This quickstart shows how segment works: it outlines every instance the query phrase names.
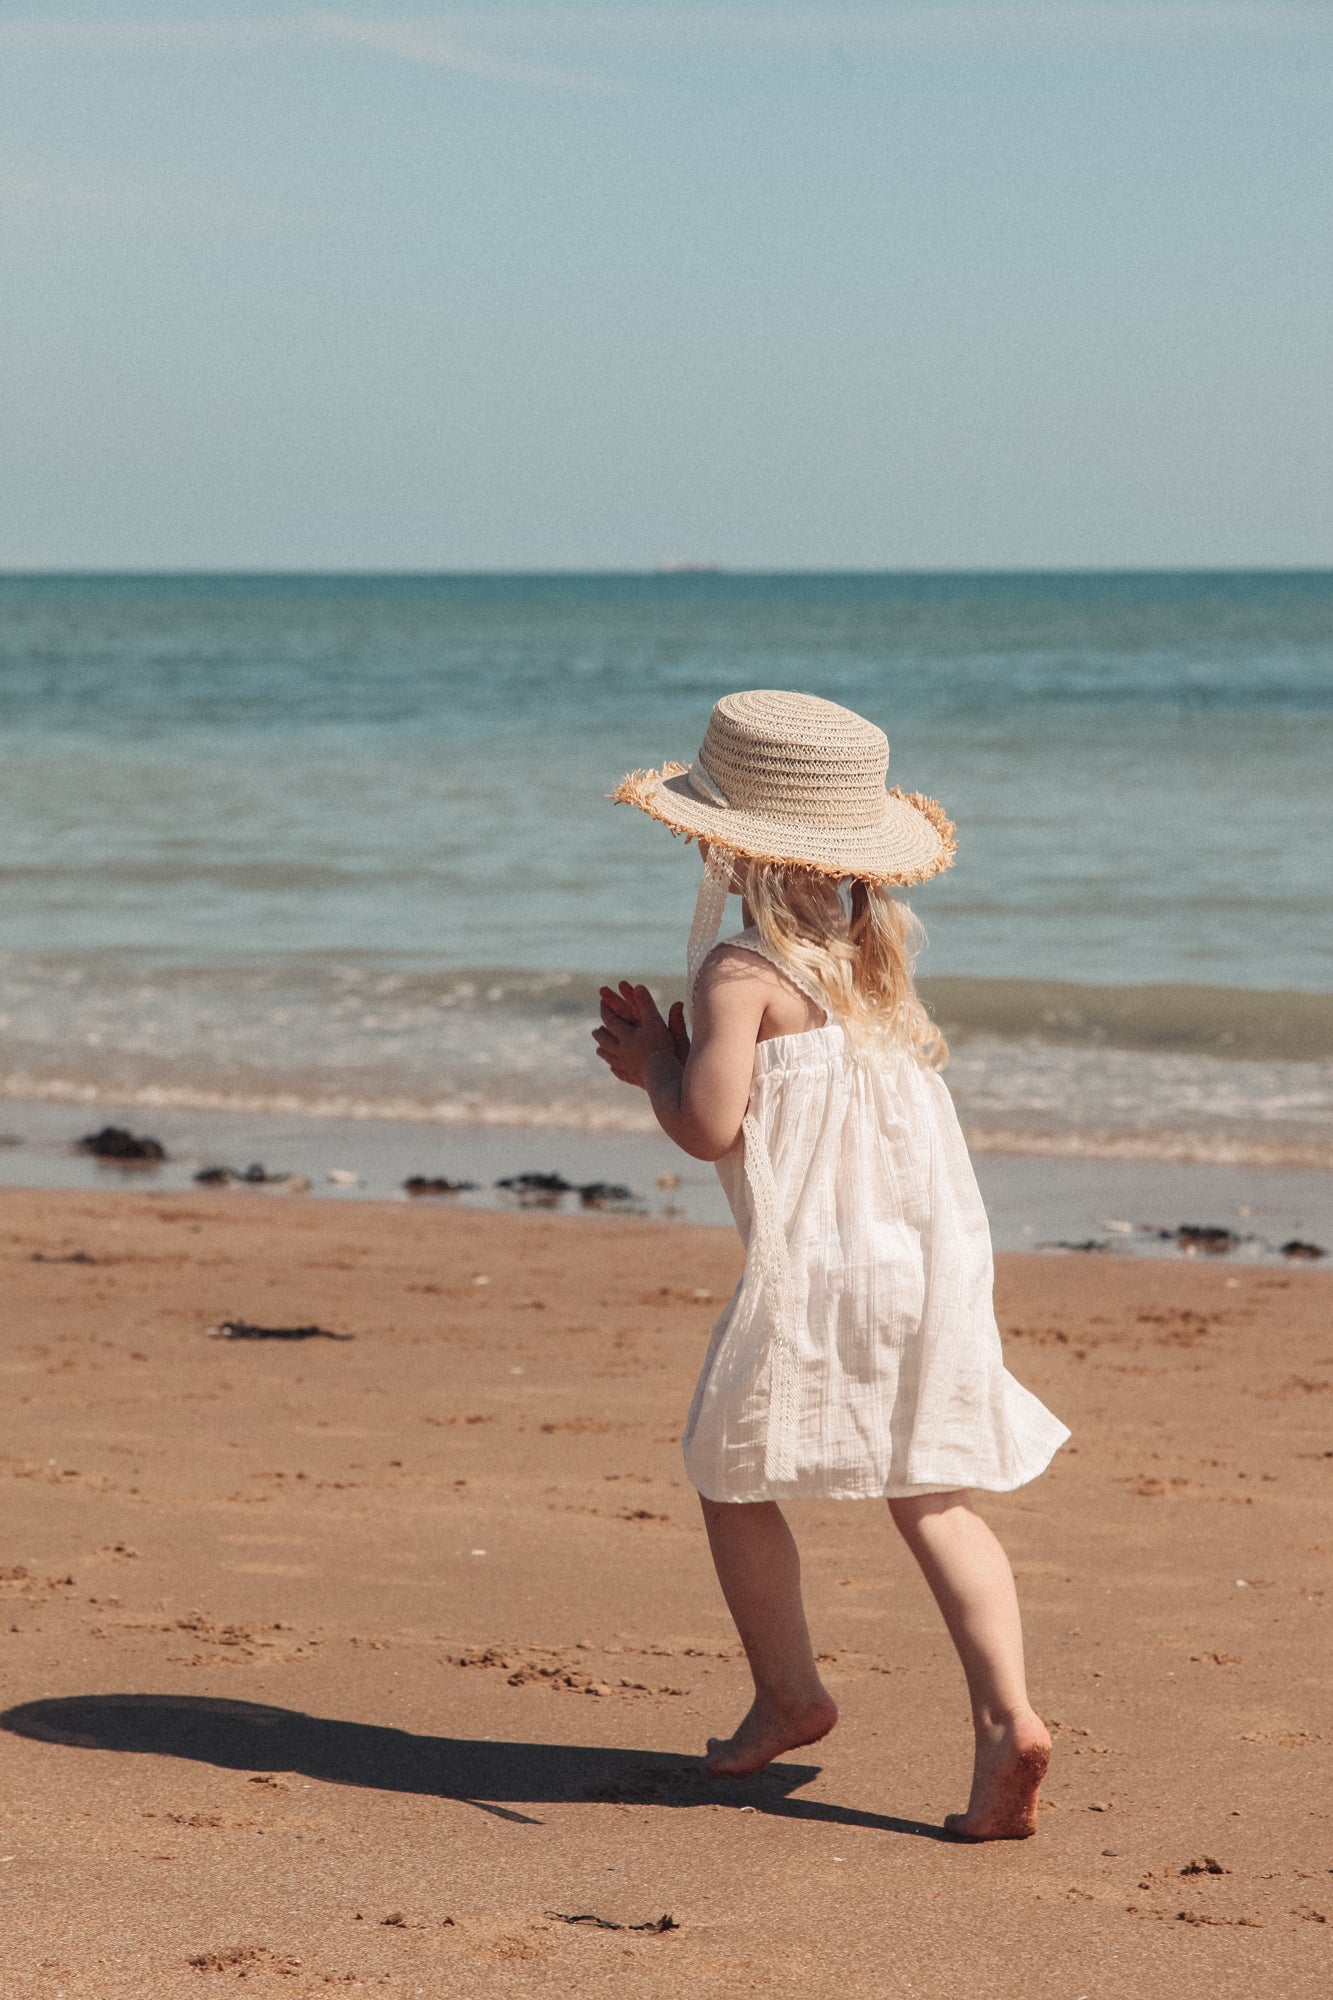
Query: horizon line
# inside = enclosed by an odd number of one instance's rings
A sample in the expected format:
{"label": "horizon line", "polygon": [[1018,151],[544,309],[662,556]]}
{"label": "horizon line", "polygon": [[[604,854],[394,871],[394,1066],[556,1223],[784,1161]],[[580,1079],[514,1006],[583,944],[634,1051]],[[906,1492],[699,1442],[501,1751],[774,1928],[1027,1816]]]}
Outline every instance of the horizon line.
{"label": "horizon line", "polygon": [[301,566],[293,565],[0,565],[0,580],[135,578],[185,579],[216,577],[323,578],[632,578],[677,583],[694,583],[733,578],[789,577],[1056,576],[1333,576],[1333,561],[1326,563],[1125,564],[1113,563],[1059,564],[769,565],[688,564],[628,565],[472,565],[468,566],[376,565]]}

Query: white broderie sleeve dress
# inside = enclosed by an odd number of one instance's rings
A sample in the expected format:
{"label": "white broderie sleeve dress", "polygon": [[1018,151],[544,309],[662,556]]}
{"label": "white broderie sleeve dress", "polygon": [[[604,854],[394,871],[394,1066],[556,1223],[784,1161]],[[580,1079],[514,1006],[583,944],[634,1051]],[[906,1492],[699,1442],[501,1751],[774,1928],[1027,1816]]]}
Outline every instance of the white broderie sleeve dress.
{"label": "white broderie sleeve dress", "polygon": [[[959,1488],[1008,1491],[1038,1476],[1070,1432],[1005,1370],[992,1300],[993,1266],[987,1218],[951,1097],[940,1077],[919,1067],[910,1050],[859,1054],[837,1024],[758,1043],[744,1139],[716,1165],[747,1253],[742,1279],[712,1333],[683,1438],[687,1475],[702,1495],[720,1501],[894,1497]],[[756,930],[726,941],[772,959]]]}

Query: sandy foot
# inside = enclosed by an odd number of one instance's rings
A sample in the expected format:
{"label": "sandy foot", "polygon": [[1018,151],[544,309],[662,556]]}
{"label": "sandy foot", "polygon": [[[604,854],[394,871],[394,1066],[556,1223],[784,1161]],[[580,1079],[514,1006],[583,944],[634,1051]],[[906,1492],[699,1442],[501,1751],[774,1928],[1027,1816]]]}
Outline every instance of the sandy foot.
{"label": "sandy foot", "polygon": [[710,1777],[743,1778],[761,1770],[775,1758],[792,1749],[815,1742],[829,1733],[838,1720],[838,1709],[831,1696],[824,1692],[818,1699],[795,1709],[780,1708],[758,1696],[735,1733],[729,1739],[709,1739],[705,1770]]}
{"label": "sandy foot", "polygon": [[978,1739],[971,1796],[966,1812],[947,1816],[943,1826],[956,1838],[974,1841],[1028,1838],[1036,1832],[1038,1792],[1050,1761],[1051,1739],[1039,1717],[1032,1713],[999,1730],[992,1738]]}

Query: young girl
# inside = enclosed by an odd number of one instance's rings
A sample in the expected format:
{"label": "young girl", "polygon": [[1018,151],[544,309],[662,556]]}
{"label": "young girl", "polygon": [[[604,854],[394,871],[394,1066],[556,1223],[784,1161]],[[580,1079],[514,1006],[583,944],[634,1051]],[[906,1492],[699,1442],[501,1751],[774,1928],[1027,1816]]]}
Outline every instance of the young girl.
{"label": "young girl", "polygon": [[[778,1501],[883,1497],[934,1593],[966,1673],[977,1740],[971,1800],[946,1828],[973,1841],[1031,1836],[1051,1739],[1026,1697],[1021,1626],[1011,1570],[997,1539],[972,1508],[967,1489],[1009,1491],[1041,1473],[1069,1431],[1005,1371],[992,1304],[992,1257],[987,1220],[951,1100],[937,1072],[947,1052],[912,985],[917,920],[885,885],[921,882],[952,864],[955,830],[934,800],[885,789],[889,743],[870,722],[830,702],[790,693],[745,692],[718,701],[696,763],[628,775],[613,795],[699,842],[705,865],[687,956],[687,1007],[664,1020],[645,986],[603,988],[597,1052],[621,1081],[646,1089],[661,1128],[692,1157],[715,1161],[747,1252],[742,1279],[713,1331],[683,1437],[687,1473],[700,1494],[716,1570],[752,1670],[755,1701],[731,1738],[709,1740],[708,1772],[740,1778],[831,1730],[838,1713],[818,1674],[802,1604],[797,1551]],[[728,894],[742,894],[745,929],[714,947]]]}

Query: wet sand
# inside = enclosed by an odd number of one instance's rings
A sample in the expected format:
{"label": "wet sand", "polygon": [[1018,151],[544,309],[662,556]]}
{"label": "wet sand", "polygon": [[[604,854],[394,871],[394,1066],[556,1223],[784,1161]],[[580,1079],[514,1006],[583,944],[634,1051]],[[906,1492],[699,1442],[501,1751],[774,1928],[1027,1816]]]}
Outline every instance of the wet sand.
{"label": "wet sand", "polygon": [[[1300,1995],[1326,1992],[1333,1882],[1327,1487],[1333,1468],[1333,1291],[1322,1271],[1048,1256],[1001,1259],[997,1299],[1011,1367],[1076,1433],[1042,1481],[984,1506],[1011,1548],[1025,1607],[1033,1693],[1056,1738],[1038,1839],[972,1848],[944,1840],[940,1820],[966,1801],[970,1749],[961,1678],[926,1591],[877,1506],[794,1507],[816,1640],[843,1717],[833,1737],[742,1786],[708,1785],[696,1764],[705,1737],[739,1720],[748,1680],[714,1583],[676,1441],[707,1330],[737,1275],[739,1248],[729,1232],[635,1221],[323,1203],[250,1195],[6,1191],[0,1198],[0,1358],[5,1384],[3,1598],[5,2000],[166,2000],[214,1992],[455,1996],[825,1994],[942,2000]],[[223,1319],[328,1329],[354,1340],[226,1341],[207,1334]]]}

